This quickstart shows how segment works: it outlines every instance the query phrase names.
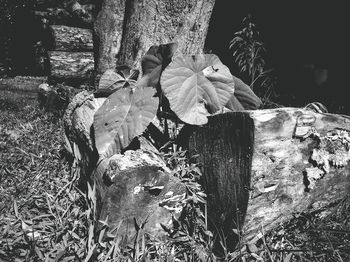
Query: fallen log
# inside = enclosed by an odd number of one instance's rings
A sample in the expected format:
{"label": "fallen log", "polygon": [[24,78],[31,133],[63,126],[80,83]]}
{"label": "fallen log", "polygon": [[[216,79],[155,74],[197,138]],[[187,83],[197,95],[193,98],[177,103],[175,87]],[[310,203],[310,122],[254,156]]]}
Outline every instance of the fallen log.
{"label": "fallen log", "polygon": [[75,52],[53,51],[49,52],[50,69],[49,82],[52,83],[61,83],[63,82],[69,85],[76,86],[83,84],[91,84],[94,68],[94,56],[92,52]]}
{"label": "fallen log", "polygon": [[93,52],[93,39],[92,30],[74,27],[65,26],[61,25],[51,25],[50,28],[52,32],[53,40],[53,50],[58,51],[78,51],[83,52],[88,51]]}
{"label": "fallen log", "polygon": [[126,151],[123,155],[116,154],[108,158],[98,160],[98,156],[93,144],[91,133],[94,114],[107,98],[96,98],[87,91],[83,91],[73,99],[66,112],[64,119],[66,148],[78,158],[81,178],[80,183],[81,188],[86,188],[86,183],[95,185],[97,206],[96,219],[104,222],[107,218],[110,229],[119,227],[119,232],[128,237],[127,243],[136,234],[135,222],[139,225],[145,223],[144,230],[153,237],[161,238],[166,235],[160,224],[172,227],[172,215],[179,215],[183,207],[177,203],[184,199],[186,190],[184,184],[173,176],[156,149],[143,137],[138,138],[138,149]]}
{"label": "fallen log", "polygon": [[[202,165],[203,179],[203,185],[208,194],[208,212],[215,224],[227,230],[227,224],[235,225],[236,230],[241,230],[241,240],[247,242],[256,241],[257,237],[261,237],[263,232],[269,232],[281,224],[291,219],[293,215],[311,209],[318,210],[326,207],[342,199],[348,194],[350,187],[350,166],[348,162],[350,158],[349,148],[350,140],[350,118],[346,116],[330,114],[318,114],[305,109],[291,108],[280,108],[276,109],[228,113],[211,117],[208,124],[202,128],[197,128],[190,138],[189,147],[191,154],[199,154],[198,162]],[[225,236],[229,241],[233,231],[224,231]],[[254,130],[253,143],[249,140]],[[251,170],[246,168],[251,162]],[[233,218],[234,222],[228,222]]]}
{"label": "fallen log", "polygon": [[[350,187],[349,165],[350,153],[350,117],[341,115],[315,113],[306,109],[294,108],[280,108],[253,111],[231,112],[210,117],[207,125],[195,128],[189,135],[189,155],[199,155],[198,160],[203,174],[202,183],[208,195],[208,220],[213,222],[227,240],[234,242],[236,237],[231,232],[240,233],[241,242],[253,242],[264,233],[271,231],[282,223],[287,222],[296,214],[308,210],[319,210],[335,203],[348,194]],[[96,183],[100,201],[100,213],[103,218],[114,216],[113,220],[121,221],[116,210],[125,209],[122,205],[123,199],[131,198],[139,178],[139,172],[152,166],[158,166],[162,172],[168,173],[160,158],[149,146],[145,149],[140,149],[102,160],[101,165],[91,172],[91,178]],[[93,153],[91,128],[93,111],[86,115],[86,108],[91,108],[91,104],[97,99],[90,95],[90,103],[76,103],[74,108],[80,114],[72,114],[67,117],[79,122],[76,128],[74,123],[67,129],[67,135],[75,134],[80,140],[82,145],[87,144]],[[135,208],[130,214],[144,215],[151,210],[145,207],[146,213],[138,213]],[[139,160],[148,155],[152,156],[149,163]],[[143,209],[140,200],[136,205],[138,209]],[[114,158],[119,159],[117,164],[113,164]],[[127,166],[122,173],[121,166]],[[126,186],[129,190],[120,190]],[[154,172],[150,178],[157,176]],[[159,164],[149,164],[154,161]]]}
{"label": "fallen log", "polygon": [[[332,204],[344,198],[350,191],[350,172],[348,138],[350,131],[350,117],[342,115],[330,114],[320,114],[296,108],[281,108],[283,109],[253,111],[249,113],[255,123],[255,134],[254,151],[252,165],[252,174],[250,199],[243,231],[246,241],[252,241],[262,230],[270,231],[278,225],[291,219],[293,215],[308,210],[319,210]],[[306,133],[306,138],[296,137],[298,129],[309,129],[308,125],[297,126],[298,122],[306,116],[310,117],[315,120],[311,127],[315,130],[306,130],[310,133],[309,137]],[[315,159],[315,154],[320,150],[324,151],[323,162]],[[336,137],[331,133],[344,129],[344,133]],[[330,141],[330,145],[324,146],[324,141]],[[315,176],[317,172],[320,176]]]}

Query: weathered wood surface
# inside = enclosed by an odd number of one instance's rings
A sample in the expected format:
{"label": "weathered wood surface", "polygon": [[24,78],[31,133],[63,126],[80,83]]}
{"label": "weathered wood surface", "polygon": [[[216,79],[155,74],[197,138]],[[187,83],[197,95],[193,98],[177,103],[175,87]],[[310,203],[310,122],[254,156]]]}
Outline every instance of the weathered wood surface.
{"label": "weathered wood surface", "polygon": [[[343,198],[350,190],[350,166],[345,156],[346,165],[342,167],[335,167],[331,165],[329,172],[315,182],[306,172],[306,168],[313,167],[314,163],[310,159],[313,149],[318,147],[317,139],[311,137],[302,141],[293,137],[298,117],[302,115],[313,115],[316,119],[314,127],[321,136],[326,136],[328,132],[338,128],[350,131],[350,117],[332,114],[318,114],[308,110],[293,108],[280,108],[282,109],[260,110],[252,111],[248,114],[253,118],[255,126],[255,138],[252,168],[251,193],[243,232],[247,241],[252,240],[262,228],[266,232],[287,221],[295,214],[307,210],[317,210],[327,206]],[[315,183],[314,188],[308,188],[308,182]],[[323,168],[319,166],[320,171]]]}
{"label": "weathered wood surface", "polygon": [[53,43],[53,50],[58,51],[78,51],[82,52],[87,51],[93,52],[93,39],[92,30],[88,29],[79,28],[60,25],[54,25],[50,26],[52,33],[54,45]]}
{"label": "weathered wood surface", "polygon": [[[124,1],[110,0],[105,0],[101,10],[96,20],[95,30],[98,37],[99,58],[98,59],[98,73],[101,73],[110,68],[114,69],[117,61],[119,65],[126,64],[136,68],[140,68],[140,59],[147,51],[151,46],[173,42],[178,42],[178,52],[186,54],[194,54],[203,52],[203,49],[210,19],[215,0],[207,0],[167,1],[129,1],[125,7]],[[117,53],[118,57],[114,57]]]}
{"label": "weathered wood surface", "polygon": [[108,223],[111,228],[119,227],[119,231],[130,238],[125,241],[130,241],[136,232],[134,225],[134,218],[139,225],[145,222],[144,230],[150,235],[158,238],[166,235],[160,224],[171,226],[172,222],[172,214],[177,216],[181,213],[182,207],[179,203],[185,196],[186,188],[178,179],[173,176],[158,152],[145,138],[139,136],[139,149],[126,151],[123,155],[117,154],[107,158],[99,159],[94,147],[91,133],[94,114],[107,98],[96,98],[86,90],[76,96],[68,107],[64,119],[65,134],[68,138],[66,147],[78,152],[81,177],[81,187],[86,186],[87,181],[96,186],[97,208],[97,219],[102,221],[108,219]]}
{"label": "weathered wood surface", "polygon": [[185,198],[186,189],[183,183],[177,178],[173,176],[157,152],[152,151],[145,149],[134,150],[126,151],[124,155],[116,154],[109,158],[103,160],[92,174],[92,179],[96,185],[98,205],[98,216],[99,220],[104,220],[108,217],[109,225],[112,229],[120,225],[119,232],[129,237],[129,240],[134,237],[136,231],[134,223],[135,218],[139,226],[145,222],[144,230],[151,236],[159,238],[167,236],[160,224],[170,227],[172,226],[172,215],[178,216],[181,214],[182,206],[179,202]]}
{"label": "weathered wood surface", "polygon": [[[204,184],[208,194],[208,218],[229,233],[234,220],[242,230],[242,241],[248,242],[256,240],[262,230],[266,233],[292,218],[294,214],[312,210],[319,210],[342,199],[350,190],[350,154],[345,141],[350,142],[350,117],[331,114],[320,114],[300,108],[280,108],[230,113],[210,117],[208,126],[197,128],[197,134],[192,138],[190,152],[201,155],[199,159],[202,165]],[[95,157],[92,139],[91,127],[94,113],[104,100],[97,102],[93,95],[85,94],[85,98],[77,99],[72,112],[67,118],[66,130],[70,141],[77,141],[82,152],[88,152]],[[131,181],[131,173],[117,173],[108,159],[102,169],[92,174],[95,182],[99,185],[101,206],[109,211],[101,211],[102,217],[117,211],[111,207],[115,200],[120,205],[118,200],[121,193],[114,193],[107,184],[116,186],[118,174],[122,176],[124,181]],[[308,116],[315,120],[313,126],[319,136],[311,136],[304,139],[294,137],[297,121],[300,116]],[[312,152],[320,150],[321,140],[334,130],[343,130],[345,134],[340,142],[329,137],[330,144],[329,159],[324,156],[317,164]],[[130,166],[134,160],[136,164],[140,157],[131,157],[132,153],[128,156],[118,156]],[[143,157],[154,151],[147,148],[141,149]],[[150,161],[160,161],[154,154]],[[319,177],[309,170],[319,170]],[[131,169],[135,174],[142,169],[141,165],[139,170]],[[87,157],[86,166],[92,161]],[[234,237],[227,233],[228,240]],[[136,210],[130,212],[135,214]]]}
{"label": "weathered wood surface", "polygon": [[[300,115],[311,117],[315,119],[313,126],[322,137],[326,136],[328,132],[338,128],[350,131],[350,118],[346,116],[327,114],[318,114],[308,110],[295,108],[278,108],[280,109],[261,110],[231,113],[226,113],[227,123],[221,121],[223,116],[213,116],[208,125],[196,132],[190,144],[190,151],[201,154],[204,177],[204,185],[208,193],[208,208],[211,209],[210,202],[219,213],[208,211],[217,221],[226,216],[225,204],[228,211],[245,204],[244,200],[240,199],[249,193],[249,201],[242,233],[245,241],[255,241],[261,231],[268,232],[282,223],[292,218],[294,214],[312,209],[318,210],[342,199],[350,191],[350,166],[348,162],[350,155],[345,143],[335,150],[332,146],[335,155],[338,149],[341,159],[336,159],[336,155],[330,158],[345,162],[344,166],[335,166],[326,159],[328,167],[327,173],[323,165],[316,165],[314,160],[310,159],[314,148],[319,148],[319,141],[315,136],[302,139],[294,137],[297,120]],[[251,168],[251,180],[250,185],[245,183],[247,158],[242,157],[239,161],[241,143],[245,143],[245,138],[251,130],[244,130],[240,124],[230,132],[226,131],[228,126],[238,124],[243,116],[253,119],[255,130]],[[236,188],[228,186],[233,181],[241,183],[237,190],[239,202],[235,202],[235,198],[228,198],[234,194]],[[235,141],[237,148],[228,141],[237,135],[242,137],[242,140]],[[236,156],[231,163],[229,159],[233,151]],[[315,178],[314,173],[307,170],[312,170],[321,175]],[[239,212],[245,211],[240,207]],[[214,202],[219,201],[216,207]],[[226,143],[227,149],[223,148]]]}
{"label": "weathered wood surface", "polygon": [[94,98],[93,94],[92,94],[87,91],[84,91],[77,94],[70,103],[65,113],[63,120],[65,133],[69,142],[66,146],[68,148],[72,148],[73,151],[78,150],[80,158],[81,175],[82,179],[88,179],[98,160],[98,155],[94,147],[91,133],[94,116],[95,113],[104,102],[106,98]]}
{"label": "weathered wood surface", "polygon": [[102,74],[108,69],[115,69],[117,62],[117,56],[120,50],[122,37],[123,33],[123,29],[125,9],[125,1],[106,0],[102,2],[101,10],[99,12],[94,25],[94,30],[97,37],[98,41],[96,41],[98,50],[97,70],[97,74]]}
{"label": "weathered wood surface", "polygon": [[[191,137],[189,143],[190,155],[200,154],[196,160],[199,164],[203,175],[201,179],[201,183],[207,195],[208,223],[209,229],[216,234],[218,229],[225,239],[228,250],[233,249],[238,240],[237,236],[232,229],[242,228],[247,208],[249,196],[249,191],[254,140],[254,125],[253,121],[248,114],[234,113],[230,114],[223,114],[209,118],[208,124],[204,127],[198,127]],[[218,250],[221,240],[218,236],[216,245]]]}
{"label": "weathered wood surface", "polygon": [[89,83],[92,81],[92,77],[94,69],[94,56],[92,52],[76,52],[54,51],[50,51],[49,54],[50,67],[50,72],[49,81],[54,83],[59,82],[64,82],[73,86],[77,86],[83,83]]}

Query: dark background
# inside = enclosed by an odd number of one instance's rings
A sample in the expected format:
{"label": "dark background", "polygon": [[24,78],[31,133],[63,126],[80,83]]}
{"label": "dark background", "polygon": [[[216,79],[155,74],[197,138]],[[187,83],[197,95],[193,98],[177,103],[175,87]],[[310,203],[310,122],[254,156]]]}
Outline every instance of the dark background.
{"label": "dark background", "polygon": [[[244,75],[240,74],[229,49],[229,42],[234,37],[234,33],[242,29],[241,23],[244,17],[249,13],[251,14],[267,51],[266,61],[267,67],[274,69],[273,73],[277,81],[274,87],[274,93],[269,99],[284,106],[303,106],[310,102],[318,101],[324,103],[332,113],[339,113],[350,114],[350,107],[348,102],[349,50],[349,16],[346,1],[316,1],[312,0],[296,1],[281,1],[243,0],[239,1],[227,0],[216,0],[216,2],[210,23],[206,44],[206,48],[219,56],[223,63],[227,65],[233,74],[244,79]],[[45,25],[33,15],[36,0],[0,0],[0,66],[5,65],[10,67],[12,75],[44,75],[48,73],[45,69],[37,67],[38,43],[45,46]],[[315,74],[321,70],[327,70],[327,81],[320,84],[315,81]],[[256,92],[261,96],[264,91],[257,88]],[[7,18],[10,9],[12,16]]]}
{"label": "dark background", "polygon": [[[228,65],[233,74],[239,76],[239,71],[233,60],[232,53],[229,49],[229,42],[233,37],[235,32],[242,29],[241,23],[243,18],[249,13],[251,14],[267,50],[266,64],[268,68],[273,68],[277,79],[276,91],[277,95],[274,99],[286,106],[302,106],[309,102],[318,101],[324,103],[331,111],[339,113],[350,113],[348,103],[349,75],[349,36],[350,16],[346,1],[258,1],[223,1],[217,0],[214,8],[207,38],[206,47],[219,56],[223,63]],[[321,84],[315,83],[314,73],[310,68],[312,64],[316,70],[328,70],[328,76],[327,81]]]}

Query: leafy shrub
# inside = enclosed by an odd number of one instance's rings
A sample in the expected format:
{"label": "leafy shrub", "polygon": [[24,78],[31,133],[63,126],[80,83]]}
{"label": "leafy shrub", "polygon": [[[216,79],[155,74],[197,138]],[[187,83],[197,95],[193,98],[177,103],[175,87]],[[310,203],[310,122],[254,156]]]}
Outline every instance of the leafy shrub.
{"label": "leafy shrub", "polygon": [[263,101],[265,107],[270,107],[274,105],[270,100],[275,98],[276,94],[274,88],[276,84],[276,78],[272,73],[274,69],[267,69],[267,65],[265,60],[266,52],[265,44],[261,41],[259,32],[253,20],[252,16],[249,14],[242,20],[242,29],[234,34],[233,38],[230,42],[229,48],[233,51],[233,57],[239,68],[241,73],[249,80],[250,88],[257,91]]}
{"label": "leafy shrub", "polygon": [[243,29],[239,31],[234,34],[234,38],[230,42],[230,49],[233,49],[233,56],[240,69],[241,73],[246,73],[250,78],[250,82],[253,83],[257,77],[263,73],[265,66],[265,62],[264,55],[266,52],[263,42],[259,38],[259,32],[256,28],[255,24],[252,20],[252,16],[249,14],[244,18],[242,23]]}
{"label": "leafy shrub", "polygon": [[[207,117],[225,110],[233,111],[258,108],[262,101],[241,81],[232,75],[227,67],[221,63],[220,59],[215,54],[205,54],[189,56],[179,56],[172,58],[176,48],[176,44],[171,43],[166,45],[152,46],[142,59],[142,68],[143,74],[141,78],[137,80],[138,72],[124,66],[116,71],[108,70],[101,76],[99,86],[94,96],[106,96],[107,98],[103,105],[99,108],[94,117],[94,130],[96,145],[100,157],[107,157],[123,151],[135,137],[142,133],[157,114],[162,113],[172,115],[181,122],[191,125],[202,125],[207,123]],[[237,89],[235,94],[236,84]]]}

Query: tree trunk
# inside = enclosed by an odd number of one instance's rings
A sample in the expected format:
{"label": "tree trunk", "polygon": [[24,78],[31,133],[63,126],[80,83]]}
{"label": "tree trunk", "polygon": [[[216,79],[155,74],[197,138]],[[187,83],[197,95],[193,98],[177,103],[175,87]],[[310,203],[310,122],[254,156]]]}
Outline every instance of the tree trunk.
{"label": "tree trunk", "polygon": [[123,27],[125,8],[125,0],[104,0],[100,11],[98,14],[94,27],[95,33],[97,37],[95,44],[97,53],[96,66],[97,74],[100,75],[108,69],[115,69],[117,62],[116,57],[120,50],[121,41],[123,32]]}
{"label": "tree trunk", "polygon": [[[294,108],[282,108],[278,109],[263,110],[229,113],[212,117],[206,126],[195,131],[190,139],[189,147],[191,154],[200,154],[199,161],[202,167],[204,188],[208,194],[208,213],[212,220],[224,230],[225,237],[229,240],[231,231],[226,228],[227,220],[233,218],[234,222],[228,224],[236,224],[235,228],[240,228],[245,242],[253,241],[264,232],[268,232],[292,218],[293,214],[302,212],[310,209],[318,210],[342,199],[349,192],[350,186],[349,166],[350,124],[350,118],[346,116],[327,114],[318,114],[307,110]],[[250,139],[255,131],[253,144]],[[246,206],[248,193],[249,199],[247,210]],[[304,135],[309,131],[310,136]],[[244,225],[242,218],[245,214]],[[251,175],[249,168],[251,161]],[[249,173],[251,178],[249,183]]]}
{"label": "tree trunk", "polygon": [[130,1],[114,0],[105,0],[96,22],[95,27],[99,49],[97,61],[97,73],[100,74],[108,69],[113,68],[117,65],[127,64],[132,67],[140,68],[140,59],[152,45],[165,44],[171,42],[177,42],[178,46],[178,53],[191,54],[202,53],[210,19],[215,0],[190,0],[182,1],[134,0]]}
{"label": "tree trunk", "polygon": [[53,25],[49,28],[51,28],[53,35],[53,40],[54,44],[53,49],[56,51],[78,51],[82,52],[87,51],[93,52],[93,40],[92,31],[88,29],[85,29],[73,27],[58,25]]}
{"label": "tree trunk", "polygon": [[94,58],[92,52],[74,52],[54,51],[50,51],[49,56],[51,71],[49,78],[50,83],[64,82],[67,84],[74,86],[78,86],[82,84],[91,84],[94,67]]}

